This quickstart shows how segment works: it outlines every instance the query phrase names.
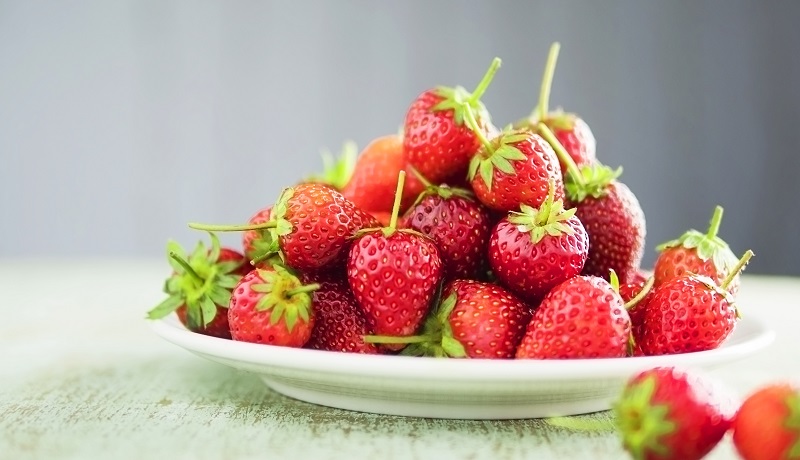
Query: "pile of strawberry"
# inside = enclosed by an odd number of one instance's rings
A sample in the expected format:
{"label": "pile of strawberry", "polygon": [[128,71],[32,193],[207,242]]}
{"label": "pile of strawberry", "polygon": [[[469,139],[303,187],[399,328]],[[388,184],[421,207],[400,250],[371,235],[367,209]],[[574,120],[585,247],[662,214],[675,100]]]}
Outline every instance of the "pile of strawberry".
{"label": "pile of strawberry", "polygon": [[[173,241],[167,247],[174,272],[164,285],[169,297],[148,313],[151,319],[161,318],[176,310],[185,327],[198,333],[256,343],[355,353],[397,353],[418,356],[518,359],[605,358],[692,352],[716,348],[730,335],[739,317],[735,302],[740,273],[752,253],[738,260],[717,233],[723,209],[717,207],[708,232],[691,231],[661,246],[652,276],[640,267],[646,235],[644,214],[633,192],[619,180],[621,169],[613,170],[597,161],[594,137],[588,125],[575,114],[548,110],[549,93],[559,46],[551,46],[538,105],[531,115],[501,130],[495,127],[481,100],[501,62],[496,58],[473,93],[461,87],[436,87],[417,96],[406,113],[402,135],[389,135],[374,140],[355,158],[353,148],[323,174],[284,189],[277,200],[256,212],[245,226],[189,224],[210,234],[210,249],[200,243],[189,256]],[[242,231],[243,251],[220,247],[216,231]]]}

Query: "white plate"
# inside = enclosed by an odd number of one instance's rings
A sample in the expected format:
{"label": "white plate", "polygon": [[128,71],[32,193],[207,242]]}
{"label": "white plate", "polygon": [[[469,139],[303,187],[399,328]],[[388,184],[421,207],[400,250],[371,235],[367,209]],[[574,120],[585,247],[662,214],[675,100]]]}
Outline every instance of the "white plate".
{"label": "white plate", "polygon": [[669,356],[584,360],[471,360],[347,354],[246,343],[214,338],[190,332],[173,316],[152,323],[153,330],[163,338],[204,358],[259,375],[270,388],[289,397],[321,405],[357,411],[418,417],[469,419],[500,419],[533,418],[582,414],[609,409],[625,380],[641,369],[664,365],[708,369],[744,358],[768,346],[774,339],[774,333],[756,318],[744,317],[724,345],[717,350]]}

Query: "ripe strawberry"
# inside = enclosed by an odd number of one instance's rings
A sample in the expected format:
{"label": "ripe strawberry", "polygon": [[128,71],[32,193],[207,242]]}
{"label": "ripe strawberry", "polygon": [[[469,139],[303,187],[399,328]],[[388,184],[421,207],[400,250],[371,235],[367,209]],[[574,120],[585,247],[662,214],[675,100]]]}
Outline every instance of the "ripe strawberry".
{"label": "ripe strawberry", "polygon": [[[531,308],[503,288],[497,285],[470,280],[454,280],[445,287],[442,301],[433,314],[428,317],[420,336],[405,337],[403,343],[413,343],[403,350],[403,355],[484,359],[512,359],[531,316]],[[393,337],[368,337],[367,340],[383,343],[393,343]]]}
{"label": "ripe strawberry", "polygon": [[331,269],[343,261],[350,244],[350,240],[359,230],[379,225],[374,217],[360,209],[329,186],[320,184],[306,183],[284,189],[272,210],[270,221],[261,224],[237,226],[220,225],[188,224],[191,228],[213,231],[241,231],[263,229],[269,229],[272,245],[267,252],[260,255],[258,259],[264,259],[280,251],[287,266],[299,270],[312,270]]}
{"label": "ripe strawberry", "polygon": [[358,154],[357,145],[352,141],[346,141],[338,158],[334,158],[333,154],[329,151],[325,150],[321,153],[323,164],[323,172],[320,174],[313,174],[306,178],[302,183],[315,183],[329,185],[338,191],[342,191],[344,187],[350,180],[354,172],[355,167]]}
{"label": "ripe strawberry", "polygon": [[587,258],[589,242],[586,232],[582,224],[575,215],[575,209],[565,210],[562,200],[554,200],[554,188],[551,183],[549,195],[538,209],[522,204],[520,212],[513,212],[503,219],[493,228],[489,241],[489,262],[493,273],[502,284],[522,299],[536,305],[555,286],[581,273]]}
{"label": "ripe strawberry", "polygon": [[401,170],[392,218],[389,227],[364,230],[357,235],[350,249],[347,265],[347,278],[356,300],[364,311],[368,321],[377,335],[407,336],[415,333],[428,313],[433,296],[442,276],[442,264],[438,250],[433,240],[414,231],[397,229],[396,222],[405,173]]}
{"label": "ripe strawberry", "polygon": [[[454,88],[441,86],[424,92],[413,101],[406,115],[404,126],[404,146],[406,158],[411,165],[430,181],[438,184],[454,177],[464,176],[471,158],[480,146],[478,135],[492,130],[489,113],[479,99],[488,87],[501,63],[500,58],[495,58],[487,72],[473,93],[469,93],[462,87],[458,86]],[[473,113],[476,123],[472,125],[465,124],[467,111]]]}
{"label": "ripe strawberry", "polygon": [[627,186],[615,179],[622,173],[621,167],[614,171],[607,167],[599,164],[578,168],[548,128],[540,123],[540,131],[555,149],[559,159],[568,165],[565,184],[566,202],[568,206],[577,208],[576,214],[583,224],[589,236],[590,244],[588,258],[582,274],[607,278],[611,270],[615,271],[624,284],[638,270],[643,256],[646,233],[646,225],[644,213],[636,197]]}
{"label": "ripe strawberry", "polygon": [[667,367],[659,367],[640,372],[628,381],[613,408],[618,429],[621,435],[624,448],[637,460],[699,460],[716,446],[729,428],[736,409],[736,402],[718,382],[698,373]]}
{"label": "ripe strawberry", "polygon": [[[643,327],[647,305],[651,299],[654,292],[653,285],[653,277],[638,269],[632,276],[629,276],[628,282],[619,286],[619,293],[625,303],[631,321],[632,333],[635,338],[641,336],[639,328]],[[644,356],[644,354],[634,340],[631,352],[632,356]]]}
{"label": "ripe strawberry", "polygon": [[738,319],[738,311],[729,292],[726,291],[729,282],[744,266],[752,255],[752,251],[747,251],[728,278],[720,285],[706,276],[689,274],[674,278],[657,287],[651,298],[645,307],[643,326],[634,332],[636,343],[646,355],[657,355],[685,353],[715,349],[723,343],[734,329]]}
{"label": "ripe strawberry", "polygon": [[800,459],[800,386],[794,385],[784,382],[776,382],[760,388],[750,394],[740,407],[733,423],[733,442],[738,452],[744,460],[767,460]]}
{"label": "ripe strawberry", "polygon": [[[396,134],[376,138],[367,146],[358,157],[352,177],[342,190],[342,195],[361,209],[373,214],[382,213],[391,214],[398,173],[403,169],[408,174],[410,168],[406,161],[403,146],[403,139]],[[411,173],[404,190],[401,205],[401,212],[411,205],[424,188],[423,184]]]}
{"label": "ripe strawberry", "polygon": [[[516,123],[515,127],[529,129],[534,132],[538,132],[540,122],[547,126],[553,133],[577,166],[590,165],[596,161],[596,140],[589,126],[579,117],[573,113],[567,113],[560,109],[553,112],[548,111],[550,91],[560,48],[560,44],[555,42],[551,46],[541,84],[539,102],[530,116]],[[567,164],[559,159],[562,171],[566,175]]]}
{"label": "ripe strawberry", "polygon": [[[738,260],[725,241],[717,236],[724,208],[716,206],[708,231],[704,234],[694,229],[688,231],[679,238],[662,244],[656,248],[660,253],[655,263],[654,269],[655,277],[655,285],[659,286],[671,279],[689,273],[708,276],[717,283],[721,283],[730,274]],[[735,276],[728,286],[728,291],[735,295],[739,285],[739,277]]]}
{"label": "ripe strawberry", "polygon": [[432,239],[436,244],[442,260],[445,280],[461,279],[475,279],[486,270],[486,251],[490,230],[490,217],[486,208],[475,200],[471,193],[463,189],[427,184],[426,189],[415,204],[407,212],[400,227],[415,230]]}
{"label": "ripe strawberry", "polygon": [[534,313],[516,353],[517,359],[564,359],[587,358],[610,358],[626,356],[630,338],[631,326],[629,317],[621,298],[610,283],[599,277],[583,276],[576,276],[554,287],[545,297]]}
{"label": "ripe strawberry", "polygon": [[232,340],[291,347],[302,347],[309,341],[314,324],[315,316],[310,292],[318,288],[319,284],[305,285],[285,267],[278,263],[269,268],[261,268],[253,270],[242,278],[233,291],[228,309],[228,317]]}
{"label": "ripe strawberry", "polygon": [[483,146],[473,158],[469,167],[469,178],[476,196],[483,204],[492,209],[505,212],[518,210],[522,204],[534,207],[540,206],[547,196],[550,181],[555,184],[555,200],[564,198],[563,182],[555,154],[552,149],[541,137],[527,130],[513,130],[504,132],[490,141],[479,133]]}
{"label": "ripe strawberry", "polygon": [[211,248],[207,250],[201,241],[189,257],[177,242],[171,241],[167,244],[168,260],[174,271],[164,286],[164,291],[169,297],[147,313],[149,319],[160,319],[175,311],[182,324],[192,331],[206,335],[227,339],[231,339],[226,310],[231,297],[231,290],[250,268],[241,253],[228,248],[221,248],[217,236],[210,232]]}

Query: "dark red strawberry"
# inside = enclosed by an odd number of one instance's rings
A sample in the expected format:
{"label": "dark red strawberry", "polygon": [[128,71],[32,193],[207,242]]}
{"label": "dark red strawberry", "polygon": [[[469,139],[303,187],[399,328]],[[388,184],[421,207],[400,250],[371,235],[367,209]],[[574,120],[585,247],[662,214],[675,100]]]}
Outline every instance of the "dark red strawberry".
{"label": "dark red strawberry", "polygon": [[223,225],[188,224],[191,228],[213,231],[239,231],[269,229],[272,245],[266,253],[260,255],[258,259],[264,259],[280,251],[287,266],[299,270],[313,270],[332,269],[343,262],[349,248],[351,239],[359,230],[379,225],[374,217],[360,209],[332,188],[322,184],[306,183],[284,189],[272,210],[270,221],[261,224],[237,226]]}
{"label": "dark red strawberry", "polygon": [[800,385],[784,382],[774,382],[757,389],[748,395],[738,411],[733,424],[733,441],[737,451],[744,460],[777,460],[800,459]]}
{"label": "dark red strawberry", "polygon": [[723,343],[734,329],[738,319],[738,312],[730,293],[726,291],[728,282],[742,269],[752,255],[752,251],[747,251],[728,278],[720,285],[706,276],[689,274],[674,278],[657,287],[645,308],[643,326],[635,331],[635,342],[646,355],[659,355],[685,353],[715,349]]}
{"label": "dark red strawberry", "polygon": [[473,158],[470,164],[469,177],[476,196],[483,204],[492,209],[506,212],[518,210],[522,204],[534,207],[540,206],[548,195],[548,188],[551,181],[555,184],[555,199],[564,198],[563,182],[555,153],[545,140],[528,130],[505,131],[490,141],[486,137],[479,133],[483,146]]}
{"label": "dark red strawberry", "polygon": [[636,459],[647,460],[700,460],[716,446],[728,430],[736,410],[737,402],[721,384],[704,375],[675,368],[660,367],[643,371],[631,378],[626,384],[620,397],[613,406],[616,424],[621,435],[624,448]]}
{"label": "dark red strawberry", "polygon": [[554,200],[554,187],[551,185],[549,195],[538,209],[523,204],[520,211],[511,213],[493,228],[489,241],[489,262],[493,273],[502,285],[527,302],[536,306],[553,287],[581,273],[587,258],[589,241],[584,227],[575,215],[575,209],[565,210],[561,200]]}
{"label": "dark red strawberry", "polygon": [[486,252],[490,230],[490,217],[486,208],[475,200],[473,195],[467,190],[427,184],[426,189],[414,206],[407,211],[401,228],[413,229],[431,238],[436,244],[442,260],[445,280],[461,279],[476,279],[480,274],[485,272],[487,267]]}
{"label": "dark red strawberry", "polygon": [[[550,91],[560,48],[560,44],[555,42],[551,46],[541,84],[539,102],[531,115],[515,124],[516,128],[526,128],[538,133],[540,122],[547,126],[553,133],[568,154],[578,166],[594,164],[596,157],[596,143],[594,135],[585,121],[573,113],[567,113],[560,109],[553,112],[548,111]],[[568,165],[560,160],[562,172],[566,173]]]}
{"label": "dark red strawberry", "polygon": [[516,354],[517,359],[572,359],[625,357],[628,352],[631,328],[630,319],[620,296],[610,283],[599,277],[583,276],[576,276],[554,287],[547,295],[535,311]]}
{"label": "dark red strawberry", "polygon": [[577,208],[576,214],[583,224],[589,236],[590,244],[588,258],[582,274],[608,278],[610,270],[616,272],[623,284],[639,269],[644,251],[646,232],[646,225],[644,213],[636,197],[627,186],[616,180],[622,171],[621,167],[614,171],[607,167],[599,164],[578,168],[548,128],[540,124],[540,132],[554,147],[559,159],[568,165],[565,184],[566,202],[567,206]]}
{"label": "dark red strawberry", "polygon": [[[454,280],[447,285],[443,292],[442,301],[426,321],[423,330],[419,336],[403,337],[401,343],[412,343],[402,351],[403,355],[483,359],[512,359],[531,316],[531,308],[503,288],[497,285],[470,280]],[[382,343],[395,343],[393,337],[368,337],[367,340]]]}
{"label": "dark red strawberry", "polygon": [[[492,131],[490,115],[479,99],[488,87],[501,62],[499,58],[495,59],[474,92],[470,93],[460,86],[454,88],[441,86],[424,92],[413,101],[406,115],[404,126],[404,146],[406,158],[411,165],[430,181],[438,184],[454,177],[463,177],[466,173],[470,160],[481,145],[476,134]],[[464,122],[467,111],[472,111],[476,124],[471,126]],[[480,133],[473,132],[476,128]]]}
{"label": "dark red strawberry", "polygon": [[405,174],[401,171],[392,218],[389,227],[364,230],[357,235],[350,249],[347,265],[347,278],[356,300],[363,310],[375,334],[394,336],[409,336],[416,332],[430,309],[431,302],[442,275],[442,264],[438,250],[433,240],[415,231],[395,228]]}
{"label": "dark red strawberry", "polygon": [[[657,287],[671,279],[689,273],[707,276],[718,283],[722,283],[737,263],[737,259],[725,241],[717,236],[723,213],[723,207],[716,206],[708,231],[704,234],[692,228],[677,239],[661,244],[657,248],[660,253],[654,265],[655,284]],[[728,286],[728,290],[733,294],[737,292],[739,284],[739,277],[735,276]]]}
{"label": "dark red strawberry", "polygon": [[208,250],[200,241],[192,254],[187,256],[186,252],[177,242],[171,241],[167,244],[168,260],[174,271],[164,284],[164,292],[168,294],[168,298],[148,312],[148,319],[160,319],[175,311],[181,323],[191,331],[220,338],[231,339],[227,316],[227,309],[231,296],[231,290],[250,268],[242,254],[229,248],[221,248],[217,236],[210,232],[211,246]]}
{"label": "dark red strawberry", "polygon": [[304,346],[311,336],[315,318],[311,292],[320,285],[303,285],[297,277],[279,263],[269,268],[256,269],[245,275],[233,290],[228,309],[228,319],[233,340],[264,344],[299,348]]}

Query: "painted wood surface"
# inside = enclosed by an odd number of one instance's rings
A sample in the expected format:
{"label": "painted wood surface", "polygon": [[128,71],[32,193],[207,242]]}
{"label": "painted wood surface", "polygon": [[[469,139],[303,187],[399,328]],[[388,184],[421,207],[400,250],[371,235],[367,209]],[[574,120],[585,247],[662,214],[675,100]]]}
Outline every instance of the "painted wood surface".
{"label": "painted wood surface", "polygon": [[[144,317],[145,311],[160,300],[165,267],[160,261],[97,260],[93,261],[5,261],[0,264],[0,389],[0,459],[130,459],[153,458],[188,459],[311,458],[430,459],[626,459],[616,435],[612,431],[578,432],[550,425],[542,420],[484,421],[419,419],[351,412],[317,406],[283,397],[266,388],[257,377],[204,360],[161,340],[150,331]],[[779,335],[774,345],[750,359],[712,371],[741,396],[767,381],[800,376],[800,335],[795,330],[800,321],[800,279],[745,276],[740,298],[743,314],[762,316]],[[737,458],[728,438],[707,459]],[[608,412],[585,417],[609,421]]]}

